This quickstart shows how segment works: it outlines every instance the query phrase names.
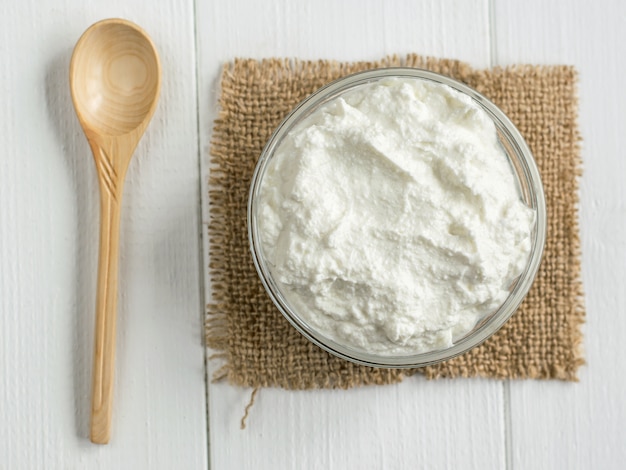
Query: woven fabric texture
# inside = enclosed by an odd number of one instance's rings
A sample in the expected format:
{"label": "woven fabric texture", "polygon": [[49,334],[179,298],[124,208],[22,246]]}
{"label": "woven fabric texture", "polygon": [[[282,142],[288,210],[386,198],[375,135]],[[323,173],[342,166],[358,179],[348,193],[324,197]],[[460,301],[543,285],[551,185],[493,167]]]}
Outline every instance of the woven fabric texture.
{"label": "woven fabric texture", "polygon": [[[276,386],[288,389],[345,388],[362,385],[395,383],[417,372],[431,378],[456,377],[526,378],[576,380],[577,369],[583,363],[580,328],[585,316],[580,271],[580,246],[578,224],[578,181],[581,169],[577,115],[577,73],[571,66],[521,66],[476,70],[462,62],[411,55],[403,58],[389,57],[377,62],[340,63],[332,61],[238,60],[225,66],[221,80],[220,111],[213,130],[210,175],[209,273],[212,288],[206,323],[207,345],[215,351],[214,360],[222,360],[222,365],[214,377],[239,386],[262,387]],[[548,207],[548,230],[544,258],[534,285],[522,305],[502,329],[482,345],[455,359],[418,370],[379,369],[360,366],[332,356],[308,341],[295,330],[272,304],[257,276],[249,250],[246,223],[248,190],[255,165],[264,145],[277,125],[299,102],[318,88],[333,80],[357,71],[390,66],[404,66],[428,69],[464,82],[489,98],[507,114],[528,142],[541,172]]]}

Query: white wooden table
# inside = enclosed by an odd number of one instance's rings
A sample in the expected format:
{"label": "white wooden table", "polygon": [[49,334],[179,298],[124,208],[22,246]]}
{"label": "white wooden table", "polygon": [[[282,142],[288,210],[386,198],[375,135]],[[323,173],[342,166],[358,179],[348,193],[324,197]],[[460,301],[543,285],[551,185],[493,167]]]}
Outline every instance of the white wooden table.
{"label": "white wooden table", "polygon": [[[626,467],[626,355],[623,351],[626,328],[626,193],[622,181],[626,175],[623,151],[626,61],[626,1],[395,0],[264,0],[177,0],[37,1],[5,2],[0,6],[0,274],[0,469],[397,469],[401,468],[536,469],[617,469]],[[206,382],[216,365],[206,363],[202,337],[203,304],[210,295],[202,248],[206,225],[206,182],[211,123],[215,116],[220,65],[236,56],[356,59],[375,59],[389,53],[409,52],[461,59],[477,67],[518,63],[568,63],[580,70],[580,122],[583,135],[584,176],[581,185],[583,270],[588,318],[584,329],[587,364],[580,372],[580,383],[473,380],[426,381],[416,377],[399,385],[340,391],[289,392],[262,389],[243,432],[238,424],[251,391]],[[164,74],[161,104],[128,172],[122,229],[117,369],[113,438],[109,446],[94,446],[87,440],[94,308],[98,204],[94,166],[71,106],[67,78],[71,49],[83,30],[95,21],[116,15],[140,23],[152,36],[161,54]]]}

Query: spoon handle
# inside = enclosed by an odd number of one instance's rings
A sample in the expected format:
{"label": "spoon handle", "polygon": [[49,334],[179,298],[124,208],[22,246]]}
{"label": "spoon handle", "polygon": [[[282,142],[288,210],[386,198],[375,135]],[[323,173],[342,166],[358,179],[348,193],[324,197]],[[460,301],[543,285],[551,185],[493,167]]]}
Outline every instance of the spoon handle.
{"label": "spoon handle", "polygon": [[100,149],[100,155],[95,155],[100,185],[100,232],[98,278],[96,306],[95,343],[92,383],[91,441],[98,444],[107,444],[110,438],[115,360],[118,272],[120,215],[121,211],[122,181],[116,177],[114,169],[106,155]]}

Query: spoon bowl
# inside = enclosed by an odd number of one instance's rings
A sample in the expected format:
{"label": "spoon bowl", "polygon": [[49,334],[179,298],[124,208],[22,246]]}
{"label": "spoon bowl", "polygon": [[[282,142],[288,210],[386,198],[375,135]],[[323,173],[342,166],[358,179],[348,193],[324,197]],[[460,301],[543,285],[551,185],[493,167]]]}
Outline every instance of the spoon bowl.
{"label": "spoon bowl", "polygon": [[92,150],[98,175],[100,194],[100,232],[94,356],[92,380],[91,439],[93,443],[106,444],[110,440],[113,389],[117,302],[120,215],[125,175],[134,151],[155,110],[160,92],[161,76],[160,61],[155,47],[148,35],[138,25],[122,19],[108,19],[96,23],[86,30],[75,46],[70,66],[70,85],[72,98],[77,115]]}
{"label": "spoon bowl", "polygon": [[159,59],[154,45],[148,36],[137,26],[127,21],[115,19],[103,21],[95,24],[86,31],[76,45],[72,59],[70,75],[72,94],[76,108],[80,113],[81,124],[102,135],[116,136],[128,133],[136,129],[152,116],[158,98],[160,87],[160,68]]}

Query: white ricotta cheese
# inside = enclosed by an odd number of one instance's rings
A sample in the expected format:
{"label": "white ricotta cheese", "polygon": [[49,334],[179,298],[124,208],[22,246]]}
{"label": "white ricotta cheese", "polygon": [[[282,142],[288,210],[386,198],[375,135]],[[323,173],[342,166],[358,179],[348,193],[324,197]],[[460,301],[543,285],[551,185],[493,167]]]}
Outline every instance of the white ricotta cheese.
{"label": "white ricotta cheese", "polygon": [[506,299],[511,282],[521,274],[529,256],[535,212],[523,203],[512,168],[499,143],[493,121],[472,99],[447,86],[423,80],[394,78],[363,85],[322,106],[288,134],[270,162],[261,185],[258,218],[262,249],[275,280],[293,309],[314,328],[341,344],[380,355],[406,355],[449,347],[458,338],[469,332],[482,317],[493,311]]}

